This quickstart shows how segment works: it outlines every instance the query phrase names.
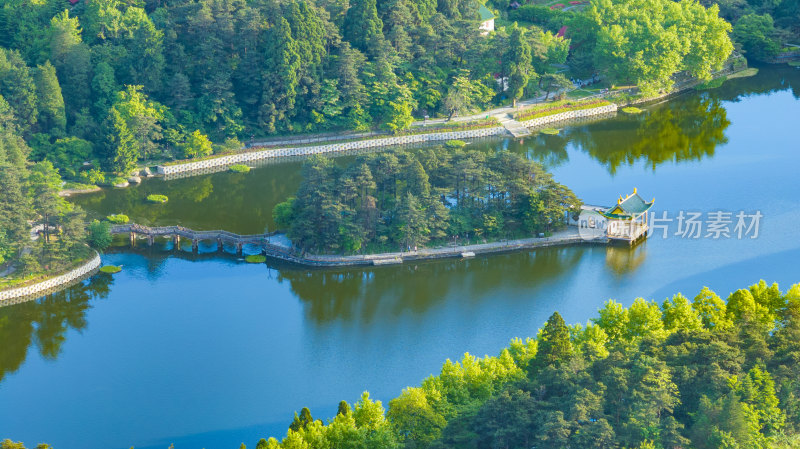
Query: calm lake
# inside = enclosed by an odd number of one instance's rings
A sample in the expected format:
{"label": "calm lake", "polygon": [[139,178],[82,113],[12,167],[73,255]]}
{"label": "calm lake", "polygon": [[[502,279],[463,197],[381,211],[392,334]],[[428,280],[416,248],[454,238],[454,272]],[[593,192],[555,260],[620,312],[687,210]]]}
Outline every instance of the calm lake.
{"label": "calm lake", "polygon": [[[610,204],[636,187],[646,199],[656,197],[655,214],[676,218],[680,212],[732,212],[731,238],[693,238],[677,236],[677,220],[670,225],[668,239],[658,231],[637,248],[583,246],[370,269],[311,271],[288,265],[248,265],[235,257],[170,251],[165,242],[132,250],[120,245],[104,256],[104,263],[125,266],[115,277],[100,276],[68,290],[33,302],[0,308],[0,437],[24,441],[29,447],[44,441],[59,449],[167,448],[236,449],[242,441],[252,448],[260,437],[283,437],[295,411],[307,405],[316,419],[334,416],[339,400],[355,401],[364,389],[385,402],[439,369],[446,358],[460,359],[464,353],[496,355],[512,338],[532,336],[555,309],[569,322],[586,322],[609,297],[628,305],[638,296],[659,301],[678,291],[693,297],[705,285],[722,295],[764,279],[785,289],[800,280],[800,186],[800,142],[800,69],[764,67],[756,77],[730,81],[717,90],[687,93],[668,102],[648,107],[645,113],[570,127],[557,136],[541,136],[518,142],[500,139],[472,143],[488,151],[514,151],[545,163],[558,179],[589,204]],[[294,192],[300,181],[300,163],[269,164],[245,174],[220,173],[170,181],[148,180],[141,185],[72,198],[96,217],[122,212],[141,224],[179,224],[192,228],[254,233],[272,229],[271,208]],[[738,212],[762,214],[756,239],[753,229],[740,240],[734,231]],[[169,195],[167,205],[148,205],[142,199],[151,192]]]}

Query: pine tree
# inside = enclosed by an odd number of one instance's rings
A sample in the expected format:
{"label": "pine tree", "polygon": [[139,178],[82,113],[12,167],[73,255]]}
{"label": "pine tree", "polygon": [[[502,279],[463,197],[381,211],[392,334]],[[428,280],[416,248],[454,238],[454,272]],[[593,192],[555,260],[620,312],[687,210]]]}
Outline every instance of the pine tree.
{"label": "pine tree", "polygon": [[259,113],[259,122],[268,132],[273,133],[280,130],[290,130],[290,117],[294,111],[298,84],[298,71],[300,67],[300,57],[297,50],[297,45],[292,36],[290,25],[286,19],[281,17],[278,22],[271,30],[269,41],[271,45],[268,51],[269,59],[269,70],[264,72],[264,82],[263,91]]}
{"label": "pine tree", "polygon": [[138,153],[134,137],[125,121],[119,111],[112,107],[106,120],[105,127],[106,138],[105,149],[106,164],[109,169],[120,175],[128,175],[135,168],[138,157]]}
{"label": "pine tree", "polygon": [[48,133],[56,137],[64,136],[66,129],[66,118],[64,101],[54,65],[53,67],[48,60],[45,64],[37,66],[35,73],[35,80],[38,99],[39,119],[40,130]]}
{"label": "pine tree", "polygon": [[29,229],[28,220],[31,216],[31,205],[28,197],[23,189],[25,184],[25,169],[0,160],[0,200],[0,228],[5,241],[5,258],[12,258],[21,248],[29,238]]}
{"label": "pine tree", "polygon": [[549,366],[557,366],[569,360],[573,354],[572,344],[570,340],[569,330],[559,312],[554,312],[547,321],[538,340],[538,349],[535,358],[531,360],[529,367],[529,372],[533,374]]}
{"label": "pine tree", "polygon": [[376,55],[380,50],[380,46],[384,40],[383,31],[383,24],[378,15],[376,0],[353,0],[350,5],[345,17],[342,34],[344,38],[355,48],[370,55]]}
{"label": "pine tree", "polygon": [[512,29],[509,39],[509,49],[505,59],[507,66],[506,70],[508,74],[508,94],[514,101],[514,106],[516,106],[516,101],[523,96],[524,90],[532,76],[535,74],[531,65],[532,58],[530,45],[525,35],[525,30],[519,27],[515,24]]}
{"label": "pine tree", "polygon": [[339,404],[338,408],[337,415],[348,415],[352,413],[350,405],[345,401],[343,399]]}
{"label": "pine tree", "polygon": [[289,428],[291,430],[295,432],[305,428],[314,421],[311,415],[310,410],[306,407],[302,407],[299,417],[296,412],[294,418]]}
{"label": "pine tree", "polygon": [[18,51],[14,50],[7,50],[0,48],[0,93],[11,107],[16,118],[16,125],[21,134],[26,135],[37,124],[38,113],[36,93],[36,87],[31,72]]}

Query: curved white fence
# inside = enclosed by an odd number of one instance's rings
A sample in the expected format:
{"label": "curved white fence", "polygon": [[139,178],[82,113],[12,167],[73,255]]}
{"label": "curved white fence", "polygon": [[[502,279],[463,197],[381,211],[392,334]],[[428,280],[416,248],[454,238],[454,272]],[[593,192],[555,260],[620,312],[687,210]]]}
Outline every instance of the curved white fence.
{"label": "curved white fence", "polygon": [[602,114],[618,111],[618,106],[612,102],[612,104],[601,106],[594,108],[578,110],[568,111],[520,122],[524,126],[529,128],[560,121],[569,120]]}
{"label": "curved white fence", "polygon": [[96,251],[94,257],[82,265],[68,272],[45,280],[37,283],[11,289],[0,291],[0,306],[7,305],[6,301],[17,298],[33,296],[68,284],[85,276],[94,272],[100,266],[101,260],[99,255]]}

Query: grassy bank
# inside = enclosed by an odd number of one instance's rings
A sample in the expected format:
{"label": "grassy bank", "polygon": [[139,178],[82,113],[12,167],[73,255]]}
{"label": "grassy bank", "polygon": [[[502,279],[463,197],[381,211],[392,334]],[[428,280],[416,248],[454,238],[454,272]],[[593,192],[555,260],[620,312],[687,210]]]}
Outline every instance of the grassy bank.
{"label": "grassy bank", "polygon": [[75,255],[70,261],[65,264],[61,264],[52,271],[47,269],[42,269],[26,274],[20,274],[19,270],[6,277],[0,278],[0,291],[13,288],[17,288],[35,284],[66,273],[80,266],[85,263],[94,255],[94,251],[86,247],[85,252],[83,251],[79,254]]}
{"label": "grassy bank", "polygon": [[571,111],[589,109],[613,104],[605,99],[589,99],[587,100],[562,100],[550,103],[539,104],[528,107],[514,113],[513,118],[518,121],[525,121]]}

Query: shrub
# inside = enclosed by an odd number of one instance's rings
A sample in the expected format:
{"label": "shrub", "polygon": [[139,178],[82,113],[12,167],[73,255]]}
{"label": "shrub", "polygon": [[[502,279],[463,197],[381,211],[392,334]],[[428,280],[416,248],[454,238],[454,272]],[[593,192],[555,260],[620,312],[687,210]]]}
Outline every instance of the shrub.
{"label": "shrub", "polygon": [[107,265],[100,268],[100,272],[108,274],[113,274],[118,273],[122,270],[122,266]]}
{"label": "shrub", "polygon": [[128,182],[125,178],[117,176],[112,176],[114,177],[105,177],[106,181],[105,185],[108,186],[113,186],[123,184]]}
{"label": "shrub", "polygon": [[186,141],[181,145],[185,158],[197,158],[209,155],[213,153],[213,148],[211,142],[206,135],[202,134],[199,130],[197,130],[186,136]]}
{"label": "shrub", "polygon": [[461,140],[449,140],[445,142],[445,146],[452,149],[459,148],[463,148],[467,143]]}
{"label": "shrub", "polygon": [[643,110],[639,108],[631,106],[623,108],[622,107],[622,111],[627,114],[638,114],[643,112]]}
{"label": "shrub", "polygon": [[234,164],[229,167],[229,170],[233,172],[240,173],[246,173],[250,171],[251,169],[249,166],[241,164]]}
{"label": "shrub", "polygon": [[728,79],[725,75],[721,77],[717,78],[704,82],[694,87],[698,90],[718,88]]}
{"label": "shrub", "polygon": [[113,214],[107,216],[106,219],[108,221],[115,224],[124,224],[129,222],[129,218],[127,215],[121,214]]}
{"label": "shrub", "polygon": [[155,194],[151,194],[147,196],[147,201],[155,203],[165,203],[168,201],[168,197],[165,195]]}
{"label": "shrub", "polygon": [[249,255],[245,257],[245,261],[248,263],[263,263],[266,261],[266,257],[263,255]]}
{"label": "shrub", "polygon": [[105,175],[99,168],[93,168],[88,170],[80,172],[79,176],[82,181],[89,184],[99,185],[105,183],[106,179]]}
{"label": "shrub", "polygon": [[92,221],[88,227],[88,233],[87,240],[90,245],[91,246],[97,249],[102,250],[106,248],[111,244],[112,238],[110,231],[110,224],[107,222],[101,222],[97,220]]}
{"label": "shrub", "polygon": [[291,197],[284,201],[274,206],[272,213],[273,219],[277,225],[278,229],[287,230],[289,229],[294,218],[294,213],[293,209],[294,207],[295,197]]}

